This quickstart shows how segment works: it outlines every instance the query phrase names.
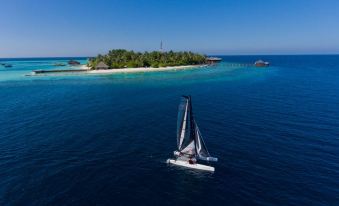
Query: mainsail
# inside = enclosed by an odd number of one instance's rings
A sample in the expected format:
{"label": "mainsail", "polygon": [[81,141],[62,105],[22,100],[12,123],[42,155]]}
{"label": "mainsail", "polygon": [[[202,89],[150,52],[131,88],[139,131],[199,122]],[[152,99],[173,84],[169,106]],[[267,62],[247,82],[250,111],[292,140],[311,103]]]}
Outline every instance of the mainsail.
{"label": "mainsail", "polygon": [[194,119],[192,110],[191,97],[189,96],[183,96],[183,97],[179,106],[178,118],[177,125],[177,141],[178,151],[182,154],[196,157],[203,160],[210,161],[217,161],[217,158],[211,157],[207,149],[200,132],[198,127]]}
{"label": "mainsail", "polygon": [[177,126],[177,137],[178,149],[180,153],[191,155],[195,155],[195,150],[194,135],[192,135],[192,114],[191,109],[190,98],[185,96],[184,96],[181,101],[179,108]]}

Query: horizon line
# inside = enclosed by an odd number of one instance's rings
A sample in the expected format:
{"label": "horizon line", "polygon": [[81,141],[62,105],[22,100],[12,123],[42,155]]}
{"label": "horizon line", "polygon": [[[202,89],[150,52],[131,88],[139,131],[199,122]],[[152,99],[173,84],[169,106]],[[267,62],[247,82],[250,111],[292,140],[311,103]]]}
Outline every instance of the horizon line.
{"label": "horizon line", "polygon": [[[339,55],[339,53],[320,54],[318,53],[310,54],[306,54],[300,53],[298,54],[205,54],[203,55],[210,56],[327,56],[325,55],[332,56]],[[24,57],[20,56],[21,57],[0,57],[0,59],[20,59],[37,58],[87,58],[96,57],[94,56],[28,56]],[[198,53],[200,52],[196,52],[194,53]]]}

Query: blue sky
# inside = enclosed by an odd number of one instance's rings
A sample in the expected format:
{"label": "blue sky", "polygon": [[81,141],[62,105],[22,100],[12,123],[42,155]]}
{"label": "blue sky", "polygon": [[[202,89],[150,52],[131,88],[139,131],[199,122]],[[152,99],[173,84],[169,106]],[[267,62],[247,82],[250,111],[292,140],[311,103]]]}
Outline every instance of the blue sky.
{"label": "blue sky", "polygon": [[161,39],[164,43],[164,50],[190,50],[206,54],[227,54],[231,55],[246,54],[339,54],[339,1],[335,0],[174,0],[52,0],[0,0],[0,57],[34,57],[57,56],[90,56],[106,52],[110,49],[122,48],[140,51],[151,50],[158,50]]}

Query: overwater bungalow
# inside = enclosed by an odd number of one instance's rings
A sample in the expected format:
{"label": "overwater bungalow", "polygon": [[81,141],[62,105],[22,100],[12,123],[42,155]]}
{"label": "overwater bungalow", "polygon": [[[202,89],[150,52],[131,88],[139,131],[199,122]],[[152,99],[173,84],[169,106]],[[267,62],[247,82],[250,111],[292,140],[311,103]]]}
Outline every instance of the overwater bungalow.
{"label": "overwater bungalow", "polygon": [[210,57],[206,58],[206,63],[209,64],[213,64],[218,63],[223,59],[216,57]]}
{"label": "overwater bungalow", "polygon": [[257,61],[253,64],[257,67],[268,67],[269,66],[269,62],[266,62],[262,60],[259,60]]}
{"label": "overwater bungalow", "polygon": [[95,68],[97,70],[102,70],[109,69],[109,66],[105,64],[105,63],[101,61],[101,62],[98,63]]}

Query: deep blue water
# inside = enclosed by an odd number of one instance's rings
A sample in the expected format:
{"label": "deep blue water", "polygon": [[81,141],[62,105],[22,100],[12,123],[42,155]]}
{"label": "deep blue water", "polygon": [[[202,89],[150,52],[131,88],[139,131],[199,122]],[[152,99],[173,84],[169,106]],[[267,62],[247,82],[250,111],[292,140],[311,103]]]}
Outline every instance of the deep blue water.
{"label": "deep blue water", "polygon": [[[339,56],[223,56],[224,61],[249,63],[261,58],[272,63],[268,69],[250,68],[228,68],[224,62],[214,68],[168,72],[90,76],[25,77],[21,75],[36,67],[35,59],[22,64],[22,60],[12,61],[15,71],[0,67],[0,205],[339,205]],[[176,148],[176,120],[179,98],[183,93],[192,95],[194,113],[206,144],[211,154],[219,158],[219,162],[214,164],[216,170],[214,174],[169,166],[165,162]],[[48,65],[55,60],[41,59]]]}

